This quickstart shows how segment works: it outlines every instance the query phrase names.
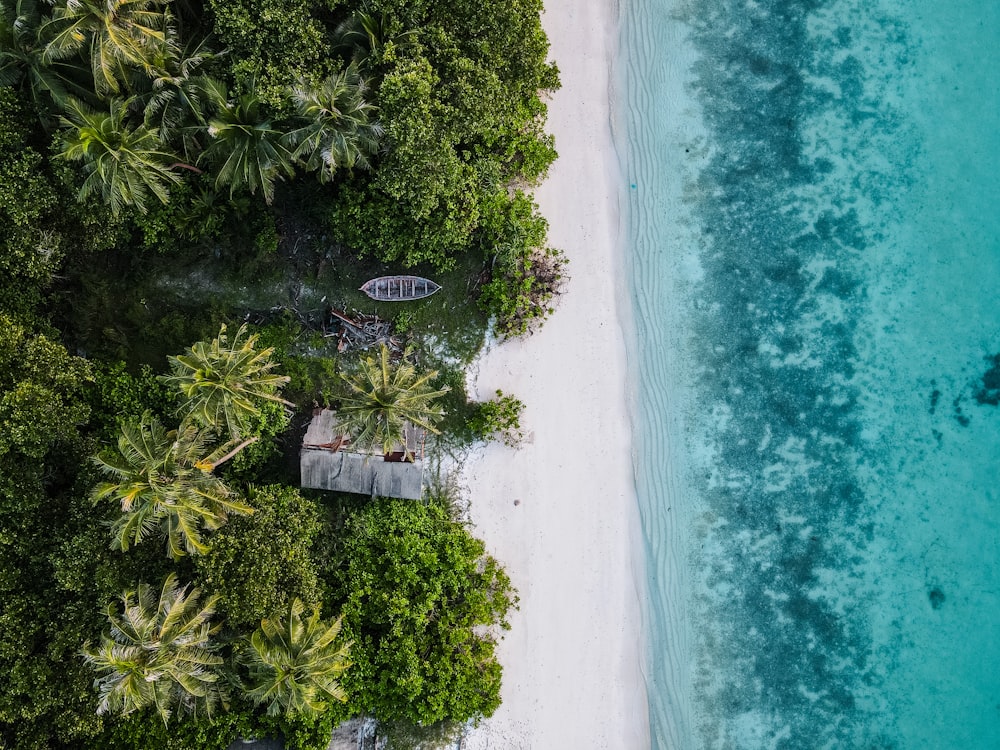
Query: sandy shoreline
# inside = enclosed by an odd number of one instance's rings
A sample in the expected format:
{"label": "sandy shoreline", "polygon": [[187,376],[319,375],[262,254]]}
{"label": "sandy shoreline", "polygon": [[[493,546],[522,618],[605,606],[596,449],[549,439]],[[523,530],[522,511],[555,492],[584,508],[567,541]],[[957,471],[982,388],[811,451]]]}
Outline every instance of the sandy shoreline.
{"label": "sandy shoreline", "polygon": [[614,6],[597,0],[547,0],[543,20],[563,82],[550,104],[549,130],[555,134],[560,157],[535,196],[550,224],[550,243],[568,253],[570,279],[553,318],[532,338],[492,348],[480,360],[476,384],[479,398],[489,398],[498,387],[523,399],[528,445],[517,451],[494,444],[465,464],[464,479],[473,499],[472,520],[491,553],[505,563],[522,601],[499,651],[504,670],[503,705],[463,745],[470,749],[513,750],[521,748],[648,748],[650,744],[643,666],[640,601],[644,573],[633,476],[628,414],[622,308],[625,304],[619,207],[621,180],[611,132],[610,79],[618,32]]}

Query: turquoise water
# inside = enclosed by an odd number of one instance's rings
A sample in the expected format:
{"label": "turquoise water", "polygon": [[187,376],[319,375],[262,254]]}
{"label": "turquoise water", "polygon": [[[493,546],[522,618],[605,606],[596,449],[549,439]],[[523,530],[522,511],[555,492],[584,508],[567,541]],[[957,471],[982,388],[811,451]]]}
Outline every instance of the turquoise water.
{"label": "turquoise water", "polygon": [[798,748],[1000,749],[1000,260],[1000,4],[993,0],[798,0],[623,0],[618,121],[628,193],[629,271],[635,306],[635,336],[629,347],[635,391],[636,476],[649,568],[647,681],[654,748]]}

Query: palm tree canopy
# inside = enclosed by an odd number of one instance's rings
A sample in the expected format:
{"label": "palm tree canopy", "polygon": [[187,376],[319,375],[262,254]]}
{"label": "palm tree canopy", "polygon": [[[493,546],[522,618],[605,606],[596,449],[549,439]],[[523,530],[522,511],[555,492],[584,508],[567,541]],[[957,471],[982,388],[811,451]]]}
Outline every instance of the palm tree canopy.
{"label": "palm tree canopy", "polygon": [[216,56],[207,48],[207,41],[203,40],[192,49],[181,51],[171,36],[161,59],[156,62],[150,74],[150,89],[138,97],[143,104],[145,124],[155,129],[162,143],[172,142],[179,134],[186,156],[199,149],[194,135],[204,133],[212,112],[224,106],[226,97],[224,86],[221,82],[197,73],[198,69]]}
{"label": "palm tree canopy", "polygon": [[64,107],[69,90],[78,96],[86,96],[92,92],[77,81],[72,73],[80,71],[75,65],[45,60],[45,45],[40,33],[43,19],[38,10],[36,0],[16,0],[12,3],[0,2],[0,85],[15,86],[20,84],[28,87],[36,107],[41,113],[50,110],[53,104],[59,107]]}
{"label": "palm tree canopy", "polygon": [[201,425],[218,431],[227,430],[232,440],[238,440],[244,433],[249,418],[259,413],[260,401],[271,401],[293,406],[279,396],[279,390],[290,378],[270,372],[278,364],[272,360],[273,348],[256,349],[257,335],[249,335],[245,325],[241,326],[230,343],[223,324],[218,337],[209,342],[197,342],[182,355],[168,357],[173,373],[163,379],[179,388],[185,398],[181,413]]}
{"label": "palm tree canopy", "polygon": [[318,716],[326,709],[328,700],[347,701],[347,696],[337,679],[349,666],[348,656],[351,643],[337,644],[341,627],[341,619],[329,624],[321,620],[319,606],[315,607],[309,619],[303,619],[304,604],[296,598],[291,603],[286,617],[261,620],[261,627],[252,634],[244,659],[250,673],[249,698],[259,705],[266,704],[269,716],[281,713]]}
{"label": "palm tree canopy", "polygon": [[122,514],[112,525],[112,547],[125,551],[155,532],[165,537],[168,554],[176,560],[185,554],[204,553],[208,548],[202,537],[202,529],[213,530],[224,524],[230,513],[251,514],[254,510],[235,497],[220,479],[211,473],[230,444],[209,450],[210,433],[192,424],[182,425],[180,430],[168,431],[147,412],[140,422],[123,425],[115,448],[102,451],[93,460],[108,478],[93,490],[94,501],[109,500],[120,503]]}
{"label": "palm tree canopy", "polygon": [[366,357],[361,360],[359,371],[353,375],[341,373],[341,377],[349,390],[341,397],[338,416],[341,426],[352,438],[356,444],[372,450],[380,449],[384,453],[390,453],[396,444],[406,444],[403,438],[405,423],[410,423],[436,434],[440,433],[434,426],[444,415],[443,407],[433,401],[451,390],[447,387],[436,390],[430,384],[438,375],[437,370],[420,375],[405,356],[397,363],[392,363],[388,348],[383,344],[378,357]]}
{"label": "palm tree canopy", "polygon": [[168,185],[179,183],[180,177],[171,171],[170,162],[176,161],[173,155],[161,150],[162,146],[155,132],[146,126],[131,127],[127,124],[128,102],[120,99],[111,99],[108,112],[94,112],[77,100],[69,97],[65,116],[59,119],[69,129],[64,133],[62,157],[72,161],[82,161],[86,177],[78,197],[83,200],[93,193],[98,192],[116,215],[127,205],[133,205],[142,213],[146,212],[146,201],[150,192],[165,205],[169,197]]}
{"label": "palm tree canopy", "polygon": [[334,47],[336,51],[349,54],[356,65],[368,74],[381,63],[386,48],[390,43],[397,48],[407,48],[417,43],[417,31],[413,29],[403,31],[394,24],[385,10],[377,11],[371,2],[365,2],[338,26],[334,33]]}
{"label": "palm tree canopy", "polygon": [[275,182],[283,175],[290,177],[294,175],[293,156],[286,146],[283,133],[275,129],[265,113],[263,102],[252,93],[241,96],[233,103],[225,105],[209,123],[208,131],[213,141],[201,155],[205,161],[217,165],[216,187],[229,185],[231,197],[239,188],[247,187],[252,194],[261,189],[268,204],[273,200]]}
{"label": "palm tree canopy", "polygon": [[158,9],[164,4],[158,0],[63,0],[53,10],[52,17],[42,29],[48,38],[45,55],[47,61],[63,59],[74,55],[88,47],[96,91],[101,96],[118,93],[128,78],[129,67],[150,70],[151,62],[167,43],[167,31],[170,21],[169,12]]}
{"label": "palm tree canopy", "polygon": [[288,134],[286,140],[294,149],[293,158],[303,159],[306,170],[317,172],[322,183],[330,181],[339,167],[369,169],[368,155],[375,153],[382,130],[380,124],[371,120],[376,108],[364,100],[365,86],[356,66],[352,64],[346,70],[325,79],[318,88],[313,88],[300,81],[293,91],[293,97],[299,116],[305,121],[304,125]]}
{"label": "palm tree canopy", "polygon": [[126,715],[150,705],[154,706],[166,724],[173,712],[210,715],[218,703],[225,703],[226,696],[219,681],[218,667],[224,660],[213,653],[218,646],[210,640],[220,627],[209,625],[218,597],[212,597],[199,606],[200,590],[180,586],[172,572],[164,582],[158,599],[151,586],[142,582],[136,589],[123,592],[121,612],[109,606],[107,616],[111,627],[95,648],[86,643],[81,653],[87,664],[98,672],[94,685],[99,694],[97,713]]}

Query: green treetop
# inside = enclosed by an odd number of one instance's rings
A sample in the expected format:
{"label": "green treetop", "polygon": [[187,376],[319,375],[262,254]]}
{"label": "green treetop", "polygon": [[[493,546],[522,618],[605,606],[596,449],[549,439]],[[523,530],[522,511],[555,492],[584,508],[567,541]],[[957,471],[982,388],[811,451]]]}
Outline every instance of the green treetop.
{"label": "green treetop", "polygon": [[123,425],[115,448],[102,451],[94,460],[109,480],[98,485],[92,493],[95,501],[108,499],[120,503],[122,514],[112,525],[113,548],[124,550],[157,532],[166,539],[168,554],[177,559],[186,554],[204,553],[208,547],[202,537],[202,529],[214,530],[223,524],[230,513],[249,514],[254,510],[233,495],[212,470],[231,455],[223,456],[226,445],[212,451],[208,448],[211,434],[190,423],[182,424],[178,430],[168,431],[148,412],[140,422]]}
{"label": "green treetop", "polygon": [[341,426],[356,444],[364,448],[389,453],[398,445],[405,445],[404,428],[408,422],[438,435],[435,425],[444,416],[443,407],[432,402],[449,391],[448,387],[436,390],[430,384],[438,375],[437,371],[419,374],[405,356],[398,364],[391,361],[388,348],[383,344],[378,357],[364,357],[357,373],[340,375],[348,390],[341,398],[337,416]]}
{"label": "green treetop", "polygon": [[234,440],[239,439],[247,429],[249,419],[259,413],[260,401],[271,401],[293,406],[279,397],[279,390],[290,378],[270,372],[277,365],[271,358],[274,348],[256,349],[257,335],[248,335],[244,324],[230,342],[224,325],[218,336],[210,342],[197,342],[182,355],[168,358],[173,372],[163,380],[178,387],[186,400],[181,412],[199,424],[220,431],[227,430]]}
{"label": "green treetop", "polygon": [[215,598],[211,598],[202,604],[197,603],[201,592],[180,585],[171,573],[165,580],[158,600],[151,586],[142,582],[136,590],[123,592],[121,613],[109,606],[107,615],[111,628],[96,647],[85,644],[82,655],[87,663],[99,673],[93,684],[99,693],[98,713],[128,714],[152,704],[165,724],[174,712],[210,715],[217,704],[227,699],[220,683],[218,669],[223,660],[213,653],[217,646],[210,639],[220,626],[211,627],[208,622],[214,613]]}
{"label": "green treetop", "polygon": [[309,618],[303,618],[304,606],[299,599],[293,599],[285,616],[261,621],[260,627],[251,637],[244,658],[250,673],[249,698],[259,705],[266,705],[268,714],[275,715],[280,713],[319,716],[327,709],[329,700],[346,701],[347,695],[337,680],[349,665],[348,656],[351,643],[338,643],[342,620],[327,623],[321,620],[319,606],[314,607]]}

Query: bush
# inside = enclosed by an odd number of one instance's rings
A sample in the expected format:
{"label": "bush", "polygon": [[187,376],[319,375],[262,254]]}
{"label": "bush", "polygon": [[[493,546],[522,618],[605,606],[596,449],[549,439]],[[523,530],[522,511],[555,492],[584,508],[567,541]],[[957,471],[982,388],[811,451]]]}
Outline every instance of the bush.
{"label": "bush", "polygon": [[506,395],[498,388],[495,399],[480,403],[475,413],[468,421],[468,426],[478,438],[485,440],[498,440],[511,447],[517,447],[523,439],[520,423],[520,418],[525,405],[521,400],[513,396]]}
{"label": "bush", "polygon": [[87,746],[88,750],[149,750],[226,750],[237,738],[257,738],[282,737],[286,750],[326,750],[333,726],[329,717],[313,719],[269,717],[240,700],[231,705],[230,712],[217,714],[211,721],[190,719],[173,721],[167,727],[154,711],[146,710],[121,719],[111,719],[107,730]]}
{"label": "bush", "polygon": [[531,332],[553,311],[549,303],[559,293],[566,261],[562,252],[546,247],[547,222],[538,212],[537,206],[527,194],[517,191],[512,198],[503,197],[492,204],[484,224],[480,243],[494,255],[488,279],[480,291],[479,304],[494,320],[494,332],[501,337],[516,337]]}
{"label": "bush", "polygon": [[499,563],[485,553],[484,545],[438,506],[402,500],[379,499],[347,516],[339,549],[324,574],[332,589],[328,609],[344,613],[344,636],[352,640],[352,666],[342,677],[354,713],[372,714],[382,721],[404,721],[425,725],[448,720],[460,722],[491,715],[500,704],[501,668],[495,656],[495,629],[508,627],[506,615],[517,599],[509,580]]}
{"label": "bush", "polygon": [[288,428],[290,421],[289,412],[283,404],[271,401],[266,401],[259,404],[259,412],[247,418],[245,438],[258,437],[257,441],[245,447],[231,461],[224,465],[223,472],[227,480],[249,482],[254,480],[260,481],[271,461],[278,457],[279,453],[277,438]]}
{"label": "bush", "polygon": [[560,251],[553,249],[525,249],[499,260],[490,281],[484,285],[480,297],[480,303],[489,314],[495,317],[494,330],[499,337],[512,338],[530,333],[555,310],[549,304],[559,291],[563,277],[562,272],[566,257]]}
{"label": "bush", "polygon": [[252,516],[235,516],[211,537],[211,548],[207,553],[194,558],[201,586],[208,592],[220,595],[219,607],[231,627],[254,629],[262,618],[286,611],[290,599],[297,597],[308,603],[319,602],[318,579],[311,548],[320,529],[317,506],[293,488],[277,486],[250,488],[245,501],[256,510]]}
{"label": "bush", "polygon": [[214,31],[228,49],[233,81],[242,94],[253,89],[271,106],[279,109],[288,107],[287,98],[288,90],[299,77],[320,78],[327,73],[330,60],[327,30],[313,12],[314,3],[304,0],[209,0],[208,5],[214,14]]}
{"label": "bush", "polygon": [[129,372],[125,363],[120,361],[98,362],[94,364],[95,383],[91,395],[92,412],[91,421],[107,440],[116,435],[123,420],[150,411],[160,420],[168,423],[175,420],[175,413],[179,404],[176,390],[161,381],[147,364],[140,366],[136,374]]}

